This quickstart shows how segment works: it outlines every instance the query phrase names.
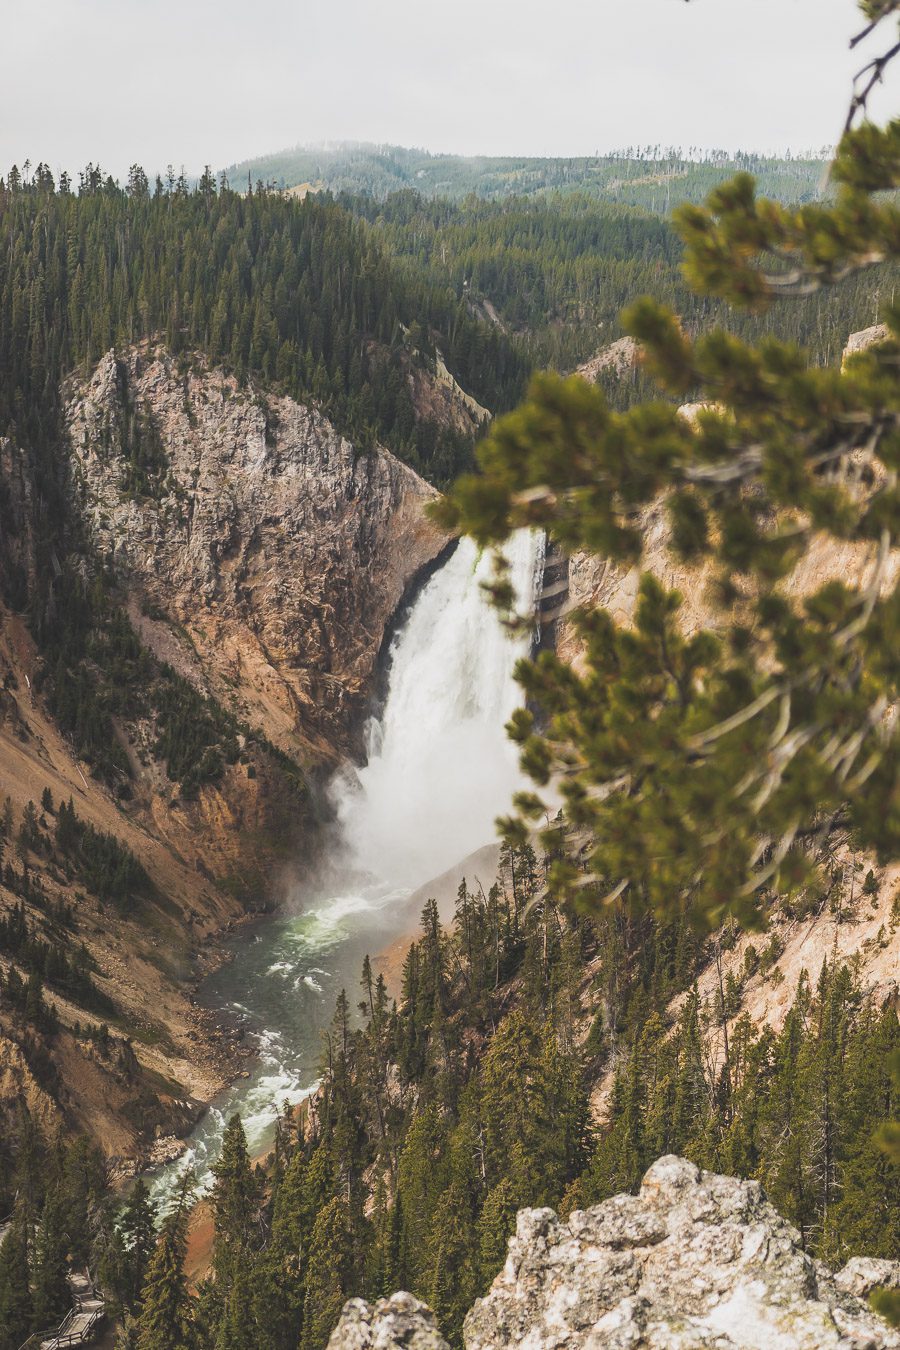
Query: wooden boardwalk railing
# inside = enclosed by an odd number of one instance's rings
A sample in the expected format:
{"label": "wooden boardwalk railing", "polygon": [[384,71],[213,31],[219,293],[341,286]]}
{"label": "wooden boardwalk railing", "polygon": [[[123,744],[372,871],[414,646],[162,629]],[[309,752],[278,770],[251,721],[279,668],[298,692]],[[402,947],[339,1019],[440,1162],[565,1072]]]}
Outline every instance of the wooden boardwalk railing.
{"label": "wooden boardwalk railing", "polygon": [[58,1327],[34,1333],[22,1346],[20,1350],[61,1350],[65,1347],[82,1345],[91,1340],[98,1325],[105,1318],[105,1303],[102,1295],[93,1283],[88,1269],[80,1271],[71,1271],[67,1277],[74,1305]]}

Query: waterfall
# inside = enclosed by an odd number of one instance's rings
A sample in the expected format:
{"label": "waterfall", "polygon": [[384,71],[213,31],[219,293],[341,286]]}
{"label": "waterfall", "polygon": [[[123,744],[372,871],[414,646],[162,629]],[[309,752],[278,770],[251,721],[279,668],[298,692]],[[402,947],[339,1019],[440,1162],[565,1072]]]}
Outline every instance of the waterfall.
{"label": "waterfall", "polygon": [[[204,986],[205,1001],[237,1021],[259,1052],[252,1073],[231,1083],[199,1121],[181,1159],[154,1172],[150,1194],[164,1209],[171,1203],[186,1168],[194,1169],[199,1194],[209,1189],[225,1123],[234,1111],[241,1115],[253,1155],[270,1144],[278,1114],[286,1103],[298,1101],[314,1087],[321,1053],[320,1031],[330,1020],[338,991],[355,987],[364,953],[375,955],[410,922],[402,904],[418,886],[439,875],[495,837],[494,818],[509,809],[512,794],[522,783],[515,750],[503,728],[521,698],[512,673],[518,659],[529,651],[529,636],[510,639],[480,586],[492,576],[491,559],[465,539],[422,588],[389,653],[388,695],[381,715],[369,724],[367,764],[343,769],[331,787],[339,827],[330,872],[296,912],[279,916],[234,949],[234,959],[211,975]],[[506,548],[520,613],[534,612],[543,564],[543,538],[520,531]]]}
{"label": "waterfall", "polygon": [[[517,661],[530,650],[529,636],[510,638],[481,588],[491,575],[491,557],[464,538],[446,563],[425,584],[390,650],[387,699],[381,716],[368,724],[368,760],[362,768],[345,771],[331,789],[341,831],[341,865],[376,882],[414,889],[494,838],[494,818],[509,809],[511,795],[522,783],[515,750],[503,728],[522,696],[512,674]],[[542,536],[520,530],[505,549],[520,614],[534,612],[543,556]]]}

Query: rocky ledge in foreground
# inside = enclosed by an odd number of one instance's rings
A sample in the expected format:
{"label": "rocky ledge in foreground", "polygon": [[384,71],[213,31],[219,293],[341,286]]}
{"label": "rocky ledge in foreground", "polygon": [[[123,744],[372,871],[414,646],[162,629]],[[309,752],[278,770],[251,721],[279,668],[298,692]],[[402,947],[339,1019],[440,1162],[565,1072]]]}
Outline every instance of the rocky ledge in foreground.
{"label": "rocky ledge in foreground", "polygon": [[[563,1221],[550,1209],[521,1210],[505,1266],[485,1298],[477,1301],[465,1320],[464,1339],[467,1350],[557,1350],[865,1350],[900,1350],[900,1335],[869,1309],[866,1297],[876,1284],[900,1285],[900,1262],[854,1259],[836,1275],[801,1250],[799,1233],[770,1206],[759,1183],[704,1172],[684,1159],[665,1155],[647,1171],[638,1196],[621,1195]],[[373,1306],[357,1299],[347,1303],[328,1350],[448,1350],[428,1307],[402,1292]]]}

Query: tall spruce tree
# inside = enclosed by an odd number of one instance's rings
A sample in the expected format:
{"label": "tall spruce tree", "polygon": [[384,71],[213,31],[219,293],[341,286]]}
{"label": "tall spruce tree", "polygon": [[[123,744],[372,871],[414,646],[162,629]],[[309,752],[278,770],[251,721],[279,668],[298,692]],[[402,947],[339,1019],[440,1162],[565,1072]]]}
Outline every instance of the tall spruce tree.
{"label": "tall spruce tree", "polygon": [[354,1268],[353,1234],[347,1204],[341,1197],[333,1197],[318,1213],[311,1236],[300,1350],[323,1350],[346,1299],[353,1293]]}
{"label": "tall spruce tree", "polygon": [[121,1287],[122,1300],[126,1307],[134,1309],[140,1301],[149,1263],[155,1247],[156,1231],[155,1221],[156,1211],[145,1182],[139,1177],[130,1193],[122,1214],[119,1226],[123,1244]]}
{"label": "tall spruce tree", "polygon": [[24,1211],[19,1209],[0,1247],[0,1350],[17,1350],[24,1341],[32,1324],[32,1305],[28,1243],[28,1227]]}
{"label": "tall spruce tree", "polygon": [[163,1221],[155,1249],[149,1263],[141,1300],[142,1304],[136,1330],[136,1350],[195,1350],[196,1338],[194,1333],[192,1299],[188,1288],[185,1265],[192,1179],[188,1176],[183,1183],[174,1209]]}
{"label": "tall spruce tree", "polygon": [[[900,1119],[890,1118],[884,1122],[876,1138],[877,1145],[894,1170],[894,1177],[900,1172]],[[900,1326],[900,1290],[892,1289],[877,1290],[872,1297],[873,1304],[879,1312],[895,1325]],[[893,1099],[890,1112],[900,1115],[900,1049],[894,1049],[889,1061],[893,1088]],[[894,1201],[894,1222],[896,1234],[895,1251],[900,1242],[900,1218],[896,1213],[898,1188],[895,1184],[892,1192]]]}
{"label": "tall spruce tree", "polygon": [[71,1302],[67,1282],[69,1239],[66,1210],[60,1179],[56,1176],[48,1189],[39,1222],[36,1227],[32,1262],[34,1315],[36,1323],[42,1327],[50,1326],[63,1315]]}
{"label": "tall spruce tree", "polygon": [[229,1120],[223,1134],[221,1155],[212,1169],[215,1179],[210,1199],[215,1228],[214,1268],[218,1292],[226,1298],[238,1273],[244,1266],[259,1226],[260,1186],[251,1166],[244,1129],[239,1115],[235,1114]]}

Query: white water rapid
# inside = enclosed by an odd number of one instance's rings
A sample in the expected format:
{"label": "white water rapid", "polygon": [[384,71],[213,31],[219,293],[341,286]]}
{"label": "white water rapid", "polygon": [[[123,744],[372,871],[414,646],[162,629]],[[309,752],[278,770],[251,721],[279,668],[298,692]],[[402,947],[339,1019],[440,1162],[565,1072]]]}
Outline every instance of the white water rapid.
{"label": "white water rapid", "polygon": [[[330,789],[338,821],[329,882],[305,902],[301,913],[270,920],[252,936],[243,935],[231,961],[205,983],[202,1000],[232,1023],[255,1053],[247,1076],[232,1083],[200,1118],[181,1159],[154,1172],[150,1193],[165,1208],[187,1167],[195,1172],[200,1193],[209,1187],[225,1123],[235,1111],[241,1114],[252,1155],[268,1147],[279,1112],[305,1095],[315,1086],[321,1046],[320,1033],[330,1020],[339,990],[355,991],[364,954],[377,955],[410,924],[407,902],[412,892],[495,838],[494,819],[508,810],[512,794],[523,781],[503,726],[521,699],[512,670],[529,648],[529,637],[510,638],[480,586],[491,577],[491,558],[465,539],[422,588],[390,647],[385,708],[369,727],[367,764],[338,773]],[[520,613],[534,612],[543,558],[542,539],[521,531],[506,548]]]}

